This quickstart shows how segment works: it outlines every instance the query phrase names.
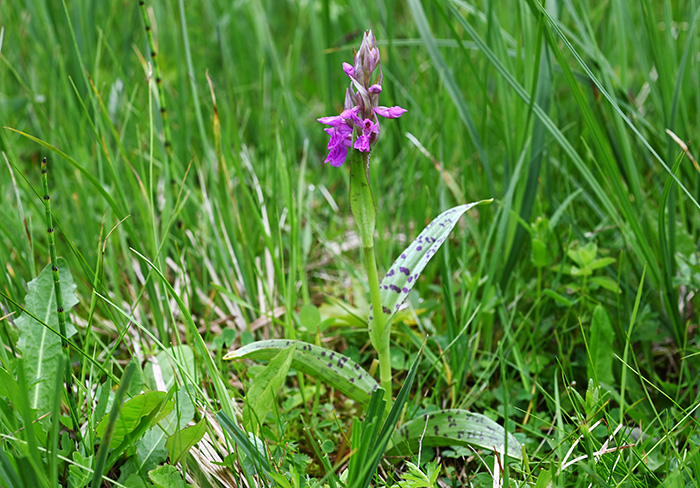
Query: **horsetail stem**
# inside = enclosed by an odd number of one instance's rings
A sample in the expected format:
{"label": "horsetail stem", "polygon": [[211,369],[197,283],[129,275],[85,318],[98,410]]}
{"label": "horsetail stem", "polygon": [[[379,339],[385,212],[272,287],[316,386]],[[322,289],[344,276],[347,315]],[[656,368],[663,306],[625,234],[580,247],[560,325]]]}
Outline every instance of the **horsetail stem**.
{"label": "horsetail stem", "polygon": [[159,109],[160,113],[163,132],[164,145],[169,155],[172,151],[170,130],[168,120],[165,96],[162,87],[162,79],[159,65],[156,59],[157,55],[151,28],[144,0],[140,0],[139,4],[147,36],[152,63],[155,76],[156,88],[157,88]]}
{"label": "horsetail stem", "polygon": [[47,174],[47,160],[45,156],[41,163],[41,175],[43,190],[43,198],[46,215],[48,240],[53,280],[56,297],[59,330],[62,335],[62,348],[67,349],[68,345],[65,340],[66,334],[65,317],[58,264],[56,253],[55,237],[52,217]]}
{"label": "horsetail stem", "polygon": [[70,356],[70,350],[67,341],[65,314],[63,303],[63,299],[60,276],[56,251],[56,245],[49,191],[47,159],[44,157],[41,163],[41,178],[43,190],[43,199],[46,216],[49,250],[56,302],[59,330],[61,337],[62,348],[67,360],[65,363],[65,387],[68,399],[70,412],[74,425],[74,432],[77,439],[81,440],[77,405],[73,392],[73,383]]}

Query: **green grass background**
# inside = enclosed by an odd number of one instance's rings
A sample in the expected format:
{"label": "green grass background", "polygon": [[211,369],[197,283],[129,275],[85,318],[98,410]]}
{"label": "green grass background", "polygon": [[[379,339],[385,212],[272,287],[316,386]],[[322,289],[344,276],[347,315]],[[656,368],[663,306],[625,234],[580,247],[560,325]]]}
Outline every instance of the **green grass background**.
{"label": "green grass background", "polygon": [[[154,73],[141,11],[137,1],[0,1],[0,167],[0,280],[2,321],[2,367],[13,374],[17,308],[7,297],[23,304],[28,284],[49,261],[39,178],[39,161],[46,155],[59,248],[78,286],[79,305],[70,313],[83,349],[119,377],[130,357],[143,363],[170,344],[196,344],[194,333],[164,287],[137,252],[152,261],[173,286],[212,353],[221,378],[238,399],[248,378],[220,359],[227,347],[258,338],[305,336],[299,310],[312,303],[336,323],[322,334],[327,345],[371,366],[364,320],[368,305],[348,199],[348,171],[323,165],[327,138],[315,118],[340,113],[347,81],[340,64],[351,59],[365,28],[372,28],[380,43],[384,78],[381,103],[409,109],[401,119],[383,122],[381,139],[372,152],[371,178],[378,212],[378,261],[381,274],[425,224],[452,205],[493,197],[495,202],[468,215],[420,280],[395,328],[394,344],[397,387],[425,335],[433,358],[458,338],[434,366],[425,358],[409,403],[414,410],[459,407],[489,413],[525,444],[530,461],[509,467],[510,482],[534,485],[552,475],[560,485],[654,485],[667,478],[678,486],[692,485],[699,476],[698,431],[698,240],[700,185],[698,172],[665,130],[670,129],[695,152],[700,119],[698,1],[582,2],[350,1],[256,1],[146,2],[147,19],[155,44]],[[445,483],[491,483],[485,466],[469,452],[442,458]],[[286,430],[279,425],[271,444],[301,443],[300,452],[314,456],[294,422]],[[593,454],[617,427],[636,436],[615,441],[632,447],[593,459]],[[106,379],[75,353],[75,377],[92,388]],[[11,399],[3,399],[2,433],[16,433]],[[589,458],[566,467],[567,449],[583,435],[576,452]],[[17,458],[26,444],[3,439],[2,448]],[[315,431],[321,433],[328,412],[317,408]],[[220,392],[203,380],[213,409]],[[296,375],[282,391],[299,392]],[[606,421],[589,434],[588,427],[600,417]],[[352,415],[339,409],[340,425]],[[294,405],[279,419],[303,408]],[[81,396],[90,404],[90,387]]]}

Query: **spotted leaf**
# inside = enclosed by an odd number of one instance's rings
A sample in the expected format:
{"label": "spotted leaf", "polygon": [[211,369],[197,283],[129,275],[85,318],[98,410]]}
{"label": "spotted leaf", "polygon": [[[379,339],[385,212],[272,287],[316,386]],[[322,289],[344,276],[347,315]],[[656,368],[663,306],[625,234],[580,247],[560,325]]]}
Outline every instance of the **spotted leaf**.
{"label": "spotted leaf", "polygon": [[[482,203],[488,203],[493,200],[483,200],[483,201],[457,206],[445,211],[428,224],[415,240],[405,249],[392,265],[380,285],[380,293],[383,310],[388,323],[398,310],[427,264],[440,248],[462,215],[471,208]],[[381,333],[375,330],[374,310],[370,310],[369,322],[371,334]]]}
{"label": "spotted leaf", "polygon": [[235,350],[224,356],[227,360],[248,358],[258,360],[269,360],[282,350],[296,344],[291,366],[295,369],[314,377],[333,387],[357,402],[364,405],[368,404],[372,393],[379,385],[364,369],[346,356],[330,350],[300,341],[280,339],[274,339],[255,342]]}
{"label": "spotted leaf", "polygon": [[420,442],[424,446],[461,446],[472,445],[486,449],[495,450],[500,453],[504,453],[507,437],[507,455],[517,459],[522,459],[522,447],[512,434],[506,432],[502,426],[484,415],[461,409],[449,409],[422,415],[406,423],[396,431],[392,438],[392,443],[389,450],[396,452],[417,451]]}

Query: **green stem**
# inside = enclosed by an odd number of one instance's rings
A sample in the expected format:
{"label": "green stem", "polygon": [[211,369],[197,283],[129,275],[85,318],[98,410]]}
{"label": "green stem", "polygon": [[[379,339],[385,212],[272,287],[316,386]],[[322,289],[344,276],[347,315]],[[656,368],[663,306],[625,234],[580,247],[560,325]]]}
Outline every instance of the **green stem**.
{"label": "green stem", "polygon": [[77,406],[73,392],[72,371],[70,357],[70,349],[66,339],[65,311],[64,310],[59,268],[56,252],[56,247],[48,184],[47,169],[47,161],[44,157],[41,163],[41,176],[43,191],[43,198],[46,215],[49,250],[56,302],[59,330],[61,336],[62,348],[66,357],[65,368],[65,387],[68,399],[69,407],[74,425],[74,431],[76,438],[80,441],[81,437]]}
{"label": "green stem", "polygon": [[390,343],[390,330],[387,326],[380,295],[379,281],[374,250],[374,234],[376,222],[376,210],[369,181],[369,167],[370,153],[353,150],[348,158],[350,162],[351,198],[351,207],[359,232],[363,247],[365,266],[369,285],[372,308],[369,333],[371,342],[377,353],[380,366],[380,380],[382,388],[387,392],[387,396],[390,405],[392,396],[392,382],[389,343]]}
{"label": "green stem", "polygon": [[387,398],[391,400],[392,386],[392,381],[389,346],[390,338],[385,329],[386,325],[385,315],[382,310],[380,295],[379,283],[373,244],[372,246],[363,246],[365,264],[370,290],[370,296],[376,331],[376,335],[370,334],[371,341],[377,352],[380,365],[380,382],[382,387],[387,393]]}

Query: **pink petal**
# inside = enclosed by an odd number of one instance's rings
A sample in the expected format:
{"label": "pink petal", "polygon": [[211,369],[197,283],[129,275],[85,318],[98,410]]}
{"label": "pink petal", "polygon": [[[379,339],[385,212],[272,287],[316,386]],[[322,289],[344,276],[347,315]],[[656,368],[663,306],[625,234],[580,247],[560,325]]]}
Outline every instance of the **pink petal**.
{"label": "pink petal", "polygon": [[397,118],[404,114],[407,110],[402,108],[398,106],[391,107],[387,107],[379,106],[374,109],[374,112],[379,115],[386,118]]}

